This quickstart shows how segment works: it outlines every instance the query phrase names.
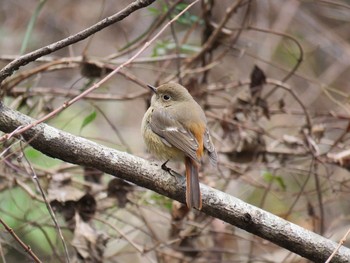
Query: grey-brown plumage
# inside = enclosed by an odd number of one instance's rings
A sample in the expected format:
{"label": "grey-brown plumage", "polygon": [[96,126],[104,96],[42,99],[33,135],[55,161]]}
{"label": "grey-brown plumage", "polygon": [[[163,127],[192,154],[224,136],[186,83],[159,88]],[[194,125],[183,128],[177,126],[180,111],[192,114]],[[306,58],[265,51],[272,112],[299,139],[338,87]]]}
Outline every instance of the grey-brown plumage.
{"label": "grey-brown plumage", "polygon": [[211,163],[216,167],[217,159],[217,155],[208,130],[205,114],[199,105],[184,87],[178,84],[172,83],[168,83],[156,88],[151,87],[155,93],[152,98],[150,107],[145,114],[142,123],[142,134],[147,147],[156,157],[165,161],[170,159],[181,161],[185,161],[187,186],[186,191],[186,202],[188,207],[194,207],[200,210],[202,205],[198,175],[198,169],[205,150],[208,152]]}

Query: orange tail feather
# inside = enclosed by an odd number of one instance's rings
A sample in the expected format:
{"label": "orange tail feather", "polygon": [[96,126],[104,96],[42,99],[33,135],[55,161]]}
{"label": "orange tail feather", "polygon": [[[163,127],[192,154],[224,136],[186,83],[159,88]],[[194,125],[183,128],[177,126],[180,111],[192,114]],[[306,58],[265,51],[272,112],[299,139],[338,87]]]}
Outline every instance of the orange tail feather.
{"label": "orange tail feather", "polygon": [[189,157],[185,157],[186,175],[186,203],[188,208],[195,208],[199,210],[201,210],[202,206],[202,199],[200,190],[199,179],[198,175],[199,167],[197,163],[190,158]]}

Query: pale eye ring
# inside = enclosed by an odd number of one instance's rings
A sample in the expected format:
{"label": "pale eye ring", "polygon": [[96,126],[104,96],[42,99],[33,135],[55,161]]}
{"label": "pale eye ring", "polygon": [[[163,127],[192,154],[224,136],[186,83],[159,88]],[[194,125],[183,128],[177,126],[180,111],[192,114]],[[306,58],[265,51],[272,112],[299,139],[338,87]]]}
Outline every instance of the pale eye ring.
{"label": "pale eye ring", "polygon": [[168,95],[166,94],[164,95],[163,96],[163,100],[166,101],[170,100],[172,98]]}

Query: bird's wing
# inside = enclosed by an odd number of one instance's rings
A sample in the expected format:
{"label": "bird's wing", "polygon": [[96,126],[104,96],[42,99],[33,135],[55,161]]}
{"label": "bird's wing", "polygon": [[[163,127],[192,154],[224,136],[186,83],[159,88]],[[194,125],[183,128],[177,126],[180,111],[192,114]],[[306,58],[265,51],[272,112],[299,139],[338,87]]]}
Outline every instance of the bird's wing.
{"label": "bird's wing", "polygon": [[214,145],[211,140],[210,134],[208,129],[206,129],[204,135],[204,147],[208,152],[209,157],[211,165],[212,164],[215,168],[217,165],[217,154]]}
{"label": "bird's wing", "polygon": [[196,152],[199,146],[198,142],[192,133],[185,129],[181,123],[175,120],[173,116],[162,109],[157,109],[153,111],[152,116],[150,122],[150,126],[153,132],[160,136],[168,146],[175,147],[182,151],[188,156],[195,161],[200,162],[199,158],[197,156]]}

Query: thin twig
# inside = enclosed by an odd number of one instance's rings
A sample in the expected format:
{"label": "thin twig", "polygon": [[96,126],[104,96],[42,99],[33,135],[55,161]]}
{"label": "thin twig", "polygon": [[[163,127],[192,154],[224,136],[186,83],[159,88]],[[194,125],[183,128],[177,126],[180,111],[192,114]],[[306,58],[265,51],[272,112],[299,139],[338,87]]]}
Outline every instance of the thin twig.
{"label": "thin twig", "polygon": [[[184,84],[182,83],[181,72],[181,61],[180,54],[181,52],[179,43],[174,26],[172,23],[170,26],[172,37],[174,39],[175,47],[175,54],[177,57],[176,62],[175,60],[177,72],[176,77],[177,75],[178,79],[179,84]],[[168,1],[166,0],[165,0],[168,10],[170,9],[170,5]],[[170,21],[171,19],[171,13],[167,12],[168,18]]]}
{"label": "thin twig", "polygon": [[119,131],[118,129],[108,117],[105,113],[99,106],[92,102],[93,107],[98,111],[107,122],[114,132],[118,138],[120,142],[125,148],[128,151],[126,152],[132,153],[132,151],[129,145],[125,139],[124,139],[122,135]]}
{"label": "thin twig", "polygon": [[[178,54],[180,55],[172,54],[167,54],[163,55],[160,55],[156,57],[140,57],[135,59],[132,63],[147,63],[163,61],[178,59],[179,58],[184,59],[188,58],[188,54]],[[65,57],[61,58],[54,56],[43,56],[34,61],[37,63],[39,62],[42,63],[51,62],[59,60],[64,60],[65,63],[74,63],[72,62],[80,63],[84,60],[82,56],[69,57]],[[110,60],[106,60],[104,57],[101,61],[102,62],[110,64],[120,64],[124,62],[126,60],[123,58],[118,58]],[[0,61],[11,61],[19,58],[19,56],[17,55],[1,55],[0,53]]]}
{"label": "thin twig", "polygon": [[156,0],[137,0],[132,3],[117,13],[102,20],[94,25],[64,39],[26,54],[22,56],[11,62],[2,69],[0,71],[0,84],[4,79],[13,74],[14,71],[27,64],[34,61],[38,58],[43,56],[54,52],[70,45],[78,42],[111,25],[117,22],[122,20],[137,10],[152,4]]}
{"label": "thin twig", "polygon": [[4,253],[1,240],[0,241],[0,252],[1,258],[3,263],[7,263]]}
{"label": "thin twig", "polygon": [[[184,0],[177,0],[171,5],[167,12],[162,15],[156,19],[155,20],[149,28],[143,33],[130,42],[124,47],[119,50],[122,51],[117,54],[113,54],[106,57],[107,60],[114,59],[114,58],[122,56],[126,54],[130,54],[130,53],[143,45],[157,29],[167,18],[167,13],[173,11],[179,3],[180,3]],[[141,39],[146,38],[143,40]]]}
{"label": "thin twig", "polygon": [[147,255],[146,254],[144,250],[145,249],[141,247],[134,242],[125,234],[118,228],[114,225],[113,225],[106,221],[100,218],[96,218],[96,217],[93,219],[101,222],[106,225],[107,225],[114,230],[119,233],[120,236],[124,239],[133,247],[141,254],[145,256],[150,262],[154,263],[154,260]]}
{"label": "thin twig", "polygon": [[319,176],[320,176],[317,172],[317,162],[313,162],[314,170],[316,171],[314,172],[315,188],[318,202],[320,217],[319,215],[320,221],[320,225],[319,232],[322,236],[324,233],[324,220],[325,216],[324,213],[324,209],[323,204],[324,206],[323,200],[322,191],[321,189]]}
{"label": "thin twig", "polygon": [[[50,94],[54,96],[60,96],[69,98],[73,98],[79,95],[82,92],[78,90],[72,90],[74,89],[68,90],[67,88],[55,87],[34,87],[29,89],[25,87],[16,87],[12,89],[11,93],[14,96],[21,94],[24,94],[25,97],[29,97],[37,95],[43,95]],[[136,92],[123,95],[108,93],[91,93],[86,95],[83,99],[89,99],[107,101],[117,101],[121,100],[123,101],[136,99],[145,96],[149,92],[145,90],[141,90]]]}
{"label": "thin twig", "polygon": [[25,252],[27,252],[33,260],[37,263],[41,263],[41,261],[35,254],[31,249],[30,246],[26,245],[16,234],[13,230],[14,229],[10,228],[0,217],[0,222],[5,228],[12,236],[16,241],[18,243],[19,243],[22,248],[24,248]]}
{"label": "thin twig", "polygon": [[61,230],[57,220],[50,204],[42,187],[34,169],[24,153],[24,150],[21,143],[20,143],[22,151],[24,160],[26,161],[31,171],[32,177],[33,179],[36,183],[44,200],[45,203],[51,217],[54,223],[55,227],[62,242],[66,258],[66,262],[70,263],[70,260],[67,246],[65,241]]}
{"label": "thin twig", "polygon": [[330,263],[332,259],[336,254],[342,245],[343,245],[347,238],[350,233],[350,228],[349,228],[345,235],[343,237],[339,242],[337,247],[336,248],[330,256],[325,263]]}
{"label": "thin twig", "polygon": [[304,112],[305,117],[306,121],[307,127],[311,128],[312,126],[311,118],[305,106],[298,96],[296,94],[293,89],[290,88],[287,84],[277,80],[275,80],[268,78],[267,80],[266,78],[266,83],[272,84],[282,88],[288,91],[294,98],[298,103]]}
{"label": "thin twig", "polygon": [[215,43],[216,40],[221,32],[221,30],[226,24],[229,20],[231,16],[240,6],[243,1],[244,0],[240,0],[235,2],[225,10],[225,15],[221,21],[218,25],[218,26],[215,30],[210,36],[208,40],[204,45],[200,52],[199,52],[193,57],[188,61],[188,64],[192,64],[195,61],[202,57],[206,52],[212,48]]}
{"label": "thin twig", "polygon": [[296,71],[299,67],[303,60],[304,56],[303,48],[302,47],[298,40],[294,37],[288,34],[280,32],[270,30],[256,27],[249,26],[247,29],[250,30],[267,33],[280,36],[288,39],[295,43],[295,44],[299,51],[299,55],[297,59],[297,62],[288,74],[284,77],[283,76],[282,82],[284,82],[288,80]]}

